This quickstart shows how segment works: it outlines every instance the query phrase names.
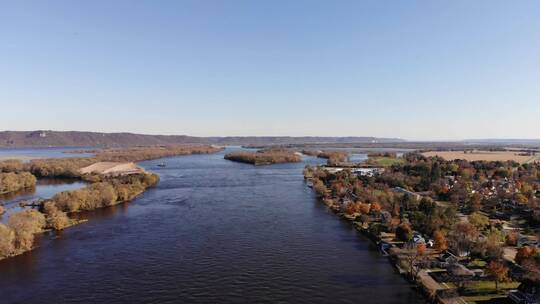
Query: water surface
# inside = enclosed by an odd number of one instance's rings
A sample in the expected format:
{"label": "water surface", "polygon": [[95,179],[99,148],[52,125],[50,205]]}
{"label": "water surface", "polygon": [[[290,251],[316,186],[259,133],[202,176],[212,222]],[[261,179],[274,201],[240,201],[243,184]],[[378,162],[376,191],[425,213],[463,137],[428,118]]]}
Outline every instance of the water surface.
{"label": "water surface", "polygon": [[15,158],[19,158],[25,160],[33,159],[38,158],[56,158],[79,157],[89,157],[95,155],[92,153],[81,152],[90,149],[96,149],[94,148],[83,148],[77,147],[79,148],[0,148],[0,160],[4,159]]}
{"label": "water surface", "polygon": [[86,185],[86,183],[77,180],[65,179],[55,179],[50,178],[46,179],[39,179],[36,186],[37,187],[24,189],[22,190],[0,195],[0,203],[5,209],[6,213],[0,216],[0,223],[7,223],[10,215],[25,209],[18,204],[22,201],[34,201],[42,199],[47,199],[52,197],[57,193],[64,191],[79,189]]}
{"label": "water surface", "polygon": [[143,166],[160,174],[161,182],[133,202],[81,215],[90,219],[87,223],[69,229],[56,236],[46,235],[39,241],[40,249],[0,263],[0,277],[1,303],[12,303],[423,303],[422,298],[396,274],[387,260],[379,255],[373,245],[343,221],[327,210],[304,184],[301,171],[305,164],[323,161],[310,157],[303,163],[256,167],[224,160],[223,153],[212,155],[195,155],[164,159],[168,167],[160,168],[156,165],[164,160],[142,162]]}

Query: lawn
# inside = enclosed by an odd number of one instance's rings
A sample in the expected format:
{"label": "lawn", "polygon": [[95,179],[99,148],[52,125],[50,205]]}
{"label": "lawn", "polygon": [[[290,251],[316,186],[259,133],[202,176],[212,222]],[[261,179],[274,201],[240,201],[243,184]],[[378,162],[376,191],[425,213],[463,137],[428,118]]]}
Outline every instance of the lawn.
{"label": "lawn", "polygon": [[475,281],[477,282],[472,282],[466,285],[463,292],[464,295],[477,296],[477,295],[484,296],[484,295],[488,296],[494,296],[505,293],[502,290],[515,289],[519,286],[520,282],[511,282],[499,283],[499,291],[497,292],[495,288],[495,281]]}
{"label": "lawn", "polygon": [[485,260],[475,259],[466,266],[469,268],[485,268],[486,264],[488,264],[484,261]]}
{"label": "lawn", "polygon": [[371,157],[368,159],[368,163],[374,165],[380,166],[387,167],[398,164],[402,164],[405,162],[403,158],[385,157]]}

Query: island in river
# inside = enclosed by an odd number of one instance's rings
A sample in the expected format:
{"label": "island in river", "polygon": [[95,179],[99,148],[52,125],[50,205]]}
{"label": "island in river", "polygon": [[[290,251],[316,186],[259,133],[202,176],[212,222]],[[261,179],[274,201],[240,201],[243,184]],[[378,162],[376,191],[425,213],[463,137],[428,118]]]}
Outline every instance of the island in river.
{"label": "island in river", "polygon": [[266,150],[252,151],[237,151],[228,153],[224,155],[224,158],[228,160],[256,165],[267,165],[283,163],[300,162],[302,158],[300,153],[291,150],[275,149],[264,149]]}

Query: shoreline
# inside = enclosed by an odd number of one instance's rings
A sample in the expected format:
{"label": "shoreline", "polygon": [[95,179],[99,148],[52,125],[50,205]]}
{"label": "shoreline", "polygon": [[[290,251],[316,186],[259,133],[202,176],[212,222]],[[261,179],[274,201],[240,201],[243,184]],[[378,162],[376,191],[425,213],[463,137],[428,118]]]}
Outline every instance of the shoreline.
{"label": "shoreline", "polygon": [[[378,252],[382,257],[386,257],[390,265],[398,275],[408,283],[410,284],[410,287],[423,296],[428,303],[439,303],[443,304],[446,303],[437,293],[433,294],[430,290],[428,286],[426,286],[422,280],[413,281],[406,277],[407,271],[403,269],[399,266],[399,257],[394,257],[389,253],[384,251],[381,246],[382,240],[377,236],[365,229],[359,222],[355,222],[355,217],[348,216],[340,210],[340,208],[331,200],[319,197],[316,197],[317,203],[322,203],[335,215],[341,220],[345,221],[353,228],[370,242],[376,246]],[[311,183],[310,178],[305,178],[304,183],[310,188]]]}

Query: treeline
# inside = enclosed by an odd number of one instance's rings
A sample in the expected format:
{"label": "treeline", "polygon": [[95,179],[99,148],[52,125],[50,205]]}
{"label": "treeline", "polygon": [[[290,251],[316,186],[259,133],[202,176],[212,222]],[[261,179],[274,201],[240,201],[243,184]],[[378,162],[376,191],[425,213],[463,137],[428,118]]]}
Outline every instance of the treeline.
{"label": "treeline", "polygon": [[368,152],[368,157],[380,157],[391,158],[395,158],[397,157],[397,153],[393,152],[370,152],[369,154]]}
{"label": "treeline", "polygon": [[247,151],[242,151],[227,153],[224,157],[225,159],[233,161],[247,163],[255,165],[267,165],[281,163],[299,162],[302,160],[301,156],[293,151],[281,150],[264,150],[262,151],[251,152]]}
{"label": "treeline", "polygon": [[37,181],[35,176],[27,172],[23,172],[17,173],[10,172],[8,173],[0,173],[0,194],[8,193],[21,190],[23,189],[35,187]]}
{"label": "treeline", "polygon": [[212,145],[183,145],[181,146],[151,147],[141,147],[133,148],[115,149],[105,150],[97,154],[96,158],[100,161],[129,162],[134,162],[182,155],[201,154],[209,154],[221,151],[224,148]]}
{"label": "treeline", "polygon": [[38,159],[23,163],[17,160],[8,160],[0,162],[0,172],[29,172],[38,177],[81,178],[80,169],[94,163],[103,161],[124,162],[133,162],[181,155],[214,153],[219,151],[223,148],[209,145],[184,145],[182,146],[152,147],[143,147],[119,149],[111,149],[100,151],[93,157],[73,158],[43,159]]}
{"label": "treeline", "polygon": [[66,212],[73,212],[86,211],[111,206],[123,202],[128,201],[140,194],[147,188],[154,185],[160,180],[156,174],[144,173],[142,174],[135,174],[106,178],[108,177],[95,176],[98,180],[87,187],[81,189],[61,192],[55,195],[49,200],[60,210]]}
{"label": "treeline", "polygon": [[303,154],[311,156],[315,156],[321,158],[327,159],[327,164],[330,165],[337,165],[344,162],[348,161],[349,157],[348,153],[344,151],[326,150],[305,150],[307,149],[303,150],[302,151]]}

